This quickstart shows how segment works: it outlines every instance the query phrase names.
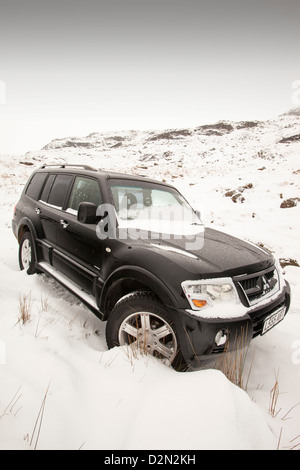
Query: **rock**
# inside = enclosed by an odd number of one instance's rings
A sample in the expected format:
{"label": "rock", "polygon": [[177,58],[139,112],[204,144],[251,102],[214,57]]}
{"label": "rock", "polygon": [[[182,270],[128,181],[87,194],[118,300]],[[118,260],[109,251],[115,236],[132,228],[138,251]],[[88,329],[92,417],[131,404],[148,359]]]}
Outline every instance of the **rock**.
{"label": "rock", "polygon": [[284,138],[279,141],[279,143],[290,143],[298,141],[300,141],[300,134],[297,134],[292,136],[286,137]]}
{"label": "rock", "polygon": [[299,267],[299,265],[297,261],[293,259],[289,258],[280,258],[279,261],[282,268],[286,267],[287,266],[292,266]]}
{"label": "rock", "polygon": [[230,197],[234,203],[241,202],[242,204],[245,200],[246,199],[242,196],[241,192],[236,192],[234,189],[233,191],[229,191],[225,193],[225,197]]}
{"label": "rock", "polygon": [[259,123],[259,121],[242,121],[238,123],[237,124],[237,129],[251,128],[256,127]]}
{"label": "rock", "polygon": [[248,183],[247,185],[241,186],[236,190],[229,190],[223,195],[226,197],[231,197],[232,201],[235,203],[239,202],[242,203],[246,200],[245,199],[242,195],[242,194],[246,189],[250,189],[253,188],[253,184],[252,183]]}
{"label": "rock", "polygon": [[222,121],[217,123],[209,125],[203,125],[198,127],[193,130],[197,134],[210,135],[214,135],[221,136],[225,134],[227,134],[233,131],[234,129],[233,125]]}
{"label": "rock", "polygon": [[184,137],[189,136],[193,133],[192,132],[190,129],[183,129],[179,130],[173,129],[175,130],[171,130],[158,134],[156,134],[149,138],[149,141],[154,141],[163,139],[168,140],[176,139]]}
{"label": "rock", "polygon": [[289,208],[297,206],[297,205],[300,200],[300,198],[296,197],[297,198],[290,198],[285,200],[281,203],[280,208]]}

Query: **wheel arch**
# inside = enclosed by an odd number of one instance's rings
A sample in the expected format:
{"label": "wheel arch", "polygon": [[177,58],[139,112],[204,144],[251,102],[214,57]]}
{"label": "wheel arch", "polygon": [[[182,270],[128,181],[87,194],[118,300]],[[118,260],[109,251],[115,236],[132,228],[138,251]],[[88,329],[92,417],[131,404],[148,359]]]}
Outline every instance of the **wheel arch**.
{"label": "wheel arch", "polygon": [[126,266],[116,270],[109,276],[104,285],[101,293],[100,302],[100,310],[104,315],[104,319],[107,319],[114,305],[124,296],[135,291],[147,291],[151,292],[167,307],[175,307],[179,305],[176,298],[172,292],[162,281],[149,271],[137,266]]}
{"label": "wheel arch", "polygon": [[20,243],[22,238],[26,232],[29,232],[31,235],[33,243],[33,248],[36,259],[37,259],[36,237],[36,231],[30,219],[26,218],[22,218],[19,223],[18,225],[17,232],[17,238],[19,245]]}
{"label": "wheel arch", "polygon": [[21,239],[24,234],[24,233],[29,231],[34,239],[35,241],[36,235],[36,231],[33,224],[32,224],[31,220],[26,217],[24,217],[19,221],[17,231],[17,239],[19,244],[21,240]]}

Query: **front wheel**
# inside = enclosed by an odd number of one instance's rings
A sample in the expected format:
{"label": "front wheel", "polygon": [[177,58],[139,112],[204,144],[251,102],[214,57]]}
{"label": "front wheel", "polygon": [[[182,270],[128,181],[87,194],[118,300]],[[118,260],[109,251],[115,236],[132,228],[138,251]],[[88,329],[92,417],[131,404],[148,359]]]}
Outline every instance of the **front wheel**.
{"label": "front wheel", "polygon": [[36,261],[34,251],[33,244],[33,240],[31,235],[29,232],[25,232],[21,239],[19,247],[19,265],[21,270],[26,270],[27,274],[33,274],[37,273],[37,270],[35,264]]}
{"label": "front wheel", "polygon": [[149,354],[155,357],[168,366],[172,366],[176,370],[181,371],[186,370],[187,367],[182,355],[174,324],[169,313],[153,294],[146,292],[137,292],[128,296],[116,304],[108,319],[106,330],[106,334],[107,344],[110,349],[117,346],[129,345],[135,351],[139,351],[143,354]]}

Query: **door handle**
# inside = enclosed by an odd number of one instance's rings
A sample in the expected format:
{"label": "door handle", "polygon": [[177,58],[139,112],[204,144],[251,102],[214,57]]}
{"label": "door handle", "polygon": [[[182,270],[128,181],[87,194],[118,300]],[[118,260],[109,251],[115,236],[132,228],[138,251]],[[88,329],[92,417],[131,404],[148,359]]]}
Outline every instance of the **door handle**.
{"label": "door handle", "polygon": [[65,220],[61,219],[60,222],[61,226],[62,224],[63,229],[66,229],[69,225],[69,223]]}
{"label": "door handle", "polygon": [[41,209],[37,207],[38,208],[35,208],[36,213],[39,215],[41,213]]}

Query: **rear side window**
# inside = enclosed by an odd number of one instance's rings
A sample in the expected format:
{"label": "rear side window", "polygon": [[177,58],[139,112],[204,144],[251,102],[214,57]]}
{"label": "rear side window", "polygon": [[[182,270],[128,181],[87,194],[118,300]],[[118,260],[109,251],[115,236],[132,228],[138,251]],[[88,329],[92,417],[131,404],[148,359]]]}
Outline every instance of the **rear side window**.
{"label": "rear side window", "polygon": [[31,179],[28,186],[26,190],[26,195],[35,200],[38,200],[42,188],[45,181],[47,177],[47,173],[35,173]]}
{"label": "rear side window", "polygon": [[54,182],[56,175],[50,174],[45,184],[41,195],[40,200],[44,202],[47,202],[53,182]]}
{"label": "rear side window", "polygon": [[[72,175],[50,175],[49,179],[52,177],[56,178],[52,182],[50,181],[48,186],[48,180],[42,195],[42,200],[47,203],[51,205],[61,209],[63,206],[66,196],[68,190],[73,177]],[[49,191],[48,196],[46,195],[47,191]],[[45,200],[46,196],[48,200]]]}

